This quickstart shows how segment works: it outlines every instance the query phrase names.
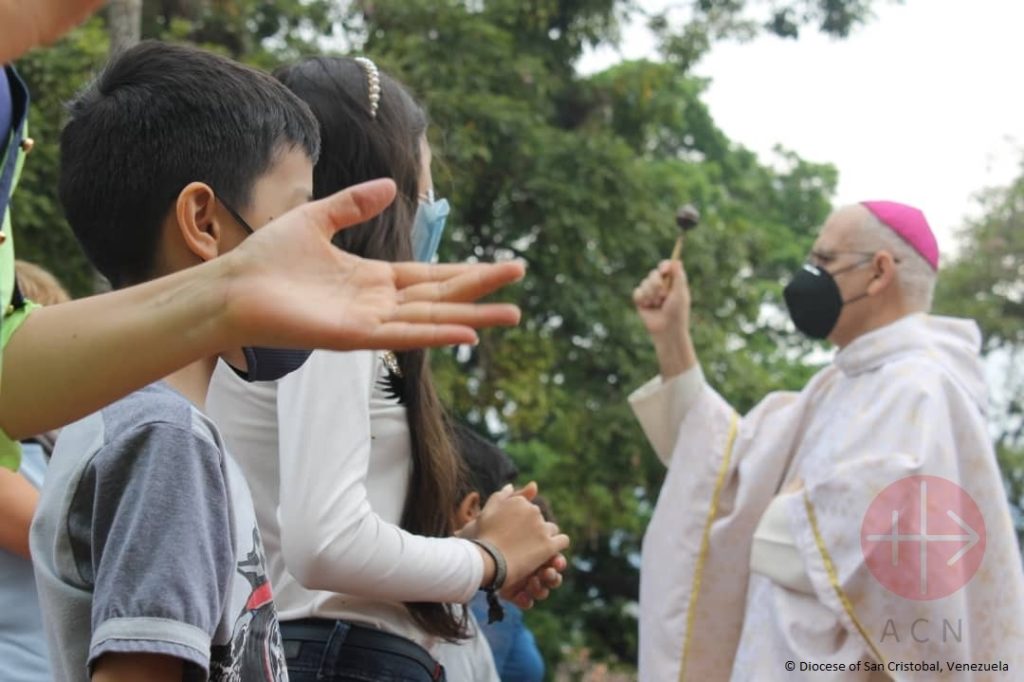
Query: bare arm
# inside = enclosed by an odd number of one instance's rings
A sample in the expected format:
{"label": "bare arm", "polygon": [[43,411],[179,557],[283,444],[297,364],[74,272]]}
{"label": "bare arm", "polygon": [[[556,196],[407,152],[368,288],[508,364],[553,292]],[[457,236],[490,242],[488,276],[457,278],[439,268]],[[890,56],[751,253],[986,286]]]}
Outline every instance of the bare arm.
{"label": "bare arm", "polygon": [[0,0],[0,65],[13,60],[35,46],[52,42],[83,20],[103,3],[103,0]]}
{"label": "bare arm", "polygon": [[521,263],[436,266],[407,263],[392,264],[358,258],[334,247],[329,240],[338,229],[365,221],[391,203],[396,188],[390,180],[365,183],[289,212],[229,253],[204,264],[130,288],[35,311],[13,335],[3,355],[4,366],[0,388],[0,428],[15,440],[69,423],[200,358],[243,345],[333,349],[380,348],[400,349],[476,342],[474,327],[517,323],[519,308],[505,304],[475,305],[470,302],[524,276]]}
{"label": "bare arm", "polygon": [[179,682],[183,679],[184,669],[182,660],[167,655],[151,654],[106,654],[98,660],[91,677],[92,682]]}
{"label": "bare arm", "polygon": [[0,427],[12,438],[19,439],[71,422],[205,355],[214,355],[226,339],[214,267],[202,266],[132,288],[35,310],[15,333],[4,350],[2,380],[0,387]]}
{"label": "bare arm", "polygon": [[[277,394],[281,551],[289,572],[307,588],[401,601],[466,601],[481,587],[493,584],[495,565],[485,550],[458,539],[416,536],[385,520],[371,506],[367,478],[373,450],[369,391],[375,380],[376,362],[371,353],[317,354],[299,371],[279,382]],[[469,536],[491,541],[507,559],[508,586],[524,583],[539,569],[538,584],[545,575],[540,566],[566,548],[569,539],[545,521],[530,500],[537,494],[533,484],[517,496],[510,487],[489,499]],[[559,582],[556,569],[544,585],[531,592],[538,599]],[[227,435],[248,421],[243,415],[223,421]],[[524,584],[509,596],[528,587]],[[230,414],[230,406],[220,407]]]}

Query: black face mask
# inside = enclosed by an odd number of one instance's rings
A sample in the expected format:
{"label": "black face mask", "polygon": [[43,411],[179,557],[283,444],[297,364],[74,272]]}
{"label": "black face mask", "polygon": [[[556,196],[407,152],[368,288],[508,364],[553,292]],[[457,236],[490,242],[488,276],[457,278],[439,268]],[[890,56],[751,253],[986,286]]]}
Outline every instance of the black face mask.
{"label": "black face mask", "polygon": [[854,264],[831,273],[824,269],[810,264],[804,264],[784,289],[784,299],[794,324],[799,331],[812,338],[825,340],[833,330],[839,318],[844,305],[858,301],[867,296],[867,292],[848,301],[843,301],[835,276],[865,265],[870,261]]}
{"label": "black face mask", "polygon": [[[256,347],[247,346],[242,348],[248,369],[244,372],[232,366],[237,375],[248,382],[262,381],[275,381],[299,369],[309,357],[312,351],[308,350]],[[221,203],[248,235],[254,234],[254,230],[241,215],[220,198]]]}
{"label": "black face mask", "polygon": [[242,347],[248,369],[244,372],[232,367],[238,376],[249,382],[262,381],[274,381],[283,377],[300,368],[311,354],[310,350],[251,347]]}

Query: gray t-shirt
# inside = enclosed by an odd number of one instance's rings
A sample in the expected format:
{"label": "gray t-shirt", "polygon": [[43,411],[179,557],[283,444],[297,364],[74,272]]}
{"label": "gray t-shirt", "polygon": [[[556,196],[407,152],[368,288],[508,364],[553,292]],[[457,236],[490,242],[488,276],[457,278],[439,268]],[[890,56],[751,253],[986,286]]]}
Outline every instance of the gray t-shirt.
{"label": "gray t-shirt", "polygon": [[56,680],[88,680],[95,661],[107,652],[168,654],[186,662],[186,679],[237,680],[287,680],[277,618],[249,490],[212,422],[166,384],[154,384],[64,429],[54,451],[29,538]]}

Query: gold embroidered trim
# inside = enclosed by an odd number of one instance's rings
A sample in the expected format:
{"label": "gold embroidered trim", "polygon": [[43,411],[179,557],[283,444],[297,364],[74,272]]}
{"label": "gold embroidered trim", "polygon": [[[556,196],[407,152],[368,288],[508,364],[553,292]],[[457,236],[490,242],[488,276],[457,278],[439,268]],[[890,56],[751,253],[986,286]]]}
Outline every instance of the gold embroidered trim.
{"label": "gold embroidered trim", "polygon": [[686,628],[684,636],[682,660],[679,675],[679,682],[683,682],[690,649],[691,636],[696,616],[695,604],[700,590],[703,574],[703,570],[709,550],[711,526],[716,517],[720,494],[730,465],[733,448],[738,429],[739,416],[735,411],[732,415],[723,458],[718,473],[702,535],[701,544],[693,579],[686,617]]}
{"label": "gold embroidered trim", "polygon": [[830,583],[848,616],[854,624],[863,639],[867,644],[878,662],[885,666],[888,664],[875,646],[866,629],[855,614],[852,604],[841,586],[836,569],[819,530],[816,514],[806,490],[804,496],[804,502],[810,525]]}

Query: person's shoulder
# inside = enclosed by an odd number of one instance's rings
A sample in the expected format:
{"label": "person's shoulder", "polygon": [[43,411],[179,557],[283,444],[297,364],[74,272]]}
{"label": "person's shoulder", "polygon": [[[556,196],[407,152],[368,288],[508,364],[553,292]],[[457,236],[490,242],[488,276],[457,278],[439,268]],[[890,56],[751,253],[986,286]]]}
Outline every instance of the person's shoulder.
{"label": "person's shoulder", "polygon": [[879,365],[878,376],[884,389],[893,389],[907,396],[918,396],[923,398],[965,400],[984,406],[987,402],[988,391],[984,364],[980,354],[982,338],[974,321],[927,316],[916,316],[909,320],[909,332]]}
{"label": "person's shoulder", "polygon": [[914,354],[906,354],[887,363],[881,368],[880,377],[886,385],[910,394],[925,395],[942,395],[957,389],[961,380],[956,372],[939,359],[925,352]]}
{"label": "person's shoulder", "polygon": [[984,418],[988,410],[988,392],[986,380],[981,370],[966,372],[927,352],[905,355],[886,364],[879,373],[876,379],[868,385],[874,388],[864,397],[892,418],[899,419],[908,414],[915,415],[924,410],[931,414],[968,415]]}
{"label": "person's shoulder", "polygon": [[181,394],[163,383],[155,383],[135,392],[103,409],[99,415],[102,431],[102,441],[97,449],[107,458],[141,457],[149,451],[173,449],[191,452],[207,453],[219,459],[223,457],[224,449],[220,436],[212,422]]}
{"label": "person's shoulder", "polygon": [[110,404],[101,411],[104,419],[112,428],[117,427],[121,429],[146,422],[157,421],[187,425],[190,420],[191,403],[182,395],[163,382],[158,382],[144,387]]}

